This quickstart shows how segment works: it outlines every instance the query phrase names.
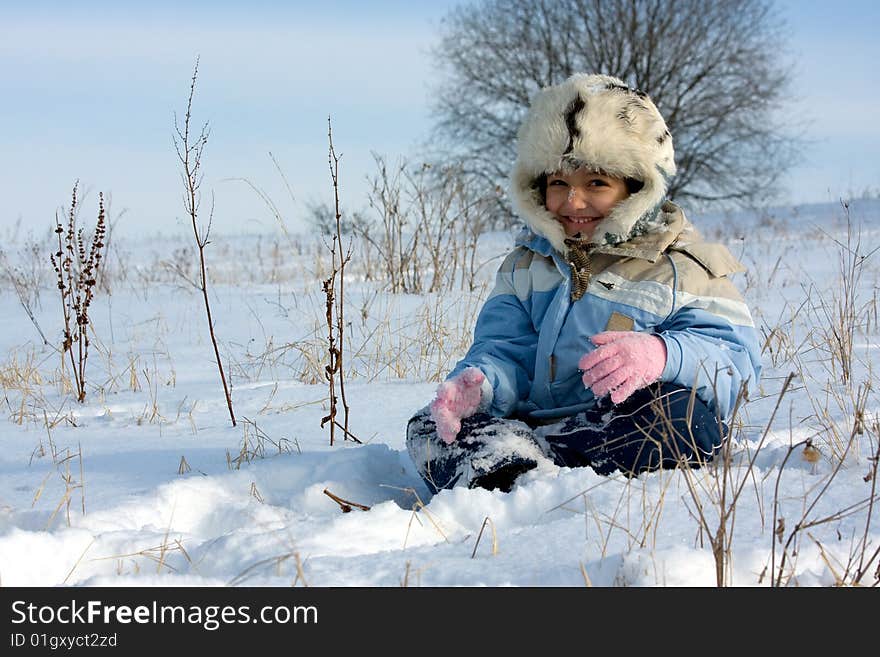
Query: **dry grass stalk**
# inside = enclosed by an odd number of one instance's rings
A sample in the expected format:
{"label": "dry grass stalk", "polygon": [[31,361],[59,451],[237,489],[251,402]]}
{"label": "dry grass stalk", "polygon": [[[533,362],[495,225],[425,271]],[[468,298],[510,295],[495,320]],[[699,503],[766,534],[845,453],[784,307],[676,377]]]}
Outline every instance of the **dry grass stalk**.
{"label": "dry grass stalk", "polygon": [[97,539],[94,536],[92,539],[83,551],[66,576],[62,582],[62,585],[66,584],[69,579],[81,562],[83,558],[88,551]]}
{"label": "dry grass stalk", "polygon": [[592,582],[587,573],[585,566],[583,562],[579,562],[580,571],[584,580],[585,586],[589,588],[593,587]]}
{"label": "dry grass stalk", "polygon": [[[715,567],[716,586],[721,587],[731,584],[732,578],[732,547],[737,508],[747,482],[755,480],[753,474],[756,460],[765,443],[783,399],[795,375],[791,372],[785,380],[777,397],[775,405],[758,443],[744,465],[745,473],[734,476],[736,472],[732,436],[728,435],[722,444],[720,451],[709,464],[700,458],[697,463],[698,469],[692,469],[679,453],[673,454],[682,464],[681,470],[694,508],[688,510],[698,523],[700,542],[704,533],[712,551]],[[747,382],[744,382],[738,393],[728,426],[735,427],[742,407],[747,400]],[[690,421],[696,393],[695,387],[691,392],[687,421],[688,432],[692,431]],[[670,432],[674,431],[671,421],[663,412],[660,405],[660,415]],[[693,435],[679,437],[693,444]],[[724,432],[722,420],[718,417],[718,430]],[[677,445],[676,441],[670,439],[670,444]],[[699,455],[699,450],[695,448],[694,452]]]}
{"label": "dry grass stalk", "polygon": [[[111,560],[119,560],[119,569],[117,570],[121,571],[121,567],[122,559],[134,557],[141,557],[147,559],[156,563],[156,573],[161,575],[163,567],[166,571],[174,572],[178,572],[178,568],[167,562],[168,555],[176,552],[182,555],[186,562],[191,566],[193,565],[191,558],[185,549],[180,539],[168,542],[168,534],[167,531],[161,544],[130,553],[119,554],[91,559],[94,561]],[[135,572],[140,572],[140,567],[135,561]]]}
{"label": "dry grass stalk", "polygon": [[494,523],[488,515],[484,520],[479,531],[472,553],[471,558],[475,558],[476,552],[486,525],[489,524],[492,532],[492,549],[491,554],[495,557],[498,553],[498,547],[497,536]]}
{"label": "dry grass stalk", "polygon": [[[857,513],[866,512],[866,522],[864,538],[859,547],[861,554],[859,560],[860,566],[852,576],[860,581],[864,576],[866,571],[864,557],[865,551],[869,548],[867,539],[875,502],[877,498],[876,489],[873,485],[869,496],[852,504],[819,518],[811,519],[811,515],[841,470],[849,453],[857,444],[857,433],[855,425],[843,453],[811,501],[808,494],[804,501],[805,507],[799,519],[791,527],[786,539],[787,524],[784,517],[778,517],[780,483],[786,466],[792,454],[800,448],[811,444],[811,437],[790,446],[779,468],[775,486],[773,524],[776,529],[773,533],[771,556],[771,585],[778,588],[789,581],[793,573],[791,569],[786,570],[787,562],[795,556],[800,534],[813,527],[839,521]],[[781,545],[781,556],[777,568],[776,561],[777,542]],[[868,560],[869,566],[877,553]],[[876,464],[872,471],[872,475],[876,475]]]}
{"label": "dry grass stalk", "polygon": [[383,488],[390,488],[401,491],[413,496],[415,500],[411,507],[412,511],[403,544],[405,550],[412,524],[414,518],[421,526],[421,521],[419,517],[419,512],[424,513],[437,531],[444,540],[449,543],[449,539],[441,528],[420,497],[415,489],[411,487],[402,488],[385,484],[379,484]]}
{"label": "dry grass stalk", "polygon": [[140,425],[145,421],[150,425],[154,422],[158,422],[161,430],[162,423],[166,422],[166,418],[161,414],[158,401],[159,379],[158,365],[154,354],[152,373],[146,367],[141,371],[146,381],[149,394],[149,400],[145,405],[141,416],[137,418],[137,424]]}
{"label": "dry grass stalk", "polygon": [[842,202],[845,217],[846,233],[842,242],[819,227],[818,231],[837,246],[837,269],[838,279],[831,288],[830,297],[814,282],[804,290],[809,306],[813,329],[813,348],[828,355],[823,361],[833,379],[841,381],[845,387],[853,387],[854,350],[857,332],[866,330],[870,323],[871,302],[863,302],[861,295],[861,284],[867,261],[880,249],[880,245],[867,253],[863,253],[861,225],[853,225],[848,202]]}
{"label": "dry grass stalk", "polygon": [[840,587],[845,585],[845,581],[841,573],[841,564],[832,564],[832,561],[836,561],[832,555],[828,554],[820,541],[808,532],[807,534],[811,540],[815,543],[820,552],[820,556],[835,579],[834,587]]}
{"label": "dry grass stalk", "polygon": [[205,257],[205,249],[209,242],[213,213],[213,203],[204,232],[200,231],[198,217],[201,199],[200,189],[203,177],[201,170],[202,156],[210,132],[207,122],[202,128],[198,136],[194,140],[191,131],[192,103],[198,71],[198,58],[193,72],[182,131],[178,124],[176,113],[174,121],[176,135],[174,139],[175,148],[183,170],[182,175],[185,189],[184,196],[184,207],[190,219],[199,255],[199,266],[198,279],[195,285],[202,295],[206,313],[209,332],[232,426],[236,425],[231,395],[224,370],[214,329],[214,325],[207,288],[207,275]]}
{"label": "dry grass stalk", "polygon": [[[870,501],[863,536],[861,540],[862,549],[859,558],[859,562],[853,578],[853,583],[857,585],[861,583],[865,576],[871,569],[875,560],[880,556],[880,544],[874,551],[867,560],[865,559],[868,546],[869,531],[873,516],[874,505],[878,498],[877,488],[878,466],[880,462],[880,417],[876,416],[871,426],[873,434],[876,439],[874,453],[869,459],[871,466],[863,480],[871,482]],[[873,576],[874,585],[880,584],[880,560]]]}
{"label": "dry grass stalk", "polygon": [[277,575],[281,576],[281,566],[289,560],[293,559],[296,567],[296,577],[290,586],[294,586],[301,581],[304,587],[308,587],[304,574],[304,565],[301,560],[298,552],[294,551],[280,555],[271,557],[257,561],[246,568],[228,582],[228,586],[237,586],[241,584],[251,577],[257,571],[267,566],[274,567]]}
{"label": "dry grass stalk", "polygon": [[[84,516],[86,512],[84,468],[82,454],[82,447],[78,444],[78,451],[72,454],[67,447],[63,451],[58,449],[49,433],[48,439],[50,456],[55,470],[64,484],[65,489],[60,500],[47,520],[46,529],[50,527],[61,509],[65,507],[65,515],[67,527],[71,526],[70,509],[75,491],[79,491],[81,502],[81,511]],[[52,472],[49,471],[36,489],[32,502],[32,508],[36,506],[41,497]],[[77,481],[71,471],[71,462],[76,459],[79,463],[79,480]],[[31,460],[39,450],[39,457],[46,456],[46,451],[41,442],[32,454]],[[49,428],[47,423],[47,433]]]}
{"label": "dry grass stalk", "polygon": [[[73,499],[73,491],[80,490],[83,515],[85,512],[85,505],[82,457],[81,449],[75,454],[70,454],[68,449],[65,457],[56,462],[56,466],[59,468],[58,473],[65,485],[65,489],[61,499],[47,521],[46,528],[47,530],[52,524],[59,511],[64,507],[66,523],[69,528],[71,524],[70,511],[70,505]],[[70,464],[74,458],[79,458],[80,466],[81,479],[77,482],[71,473]],[[35,496],[35,503],[39,496]]]}
{"label": "dry grass stalk", "polygon": [[[426,296],[413,311],[411,299],[382,293],[374,286],[364,291],[358,321],[346,320],[346,354],[343,365],[345,380],[364,379],[369,381],[398,378],[440,381],[467,349],[472,338],[472,326],[488,288],[480,284],[474,293],[446,292]],[[279,343],[268,337],[264,350],[254,350],[242,369],[242,376],[253,377],[255,368],[270,371],[275,378],[294,378],[310,385],[328,381],[326,366],[328,335],[326,296],[317,303],[318,295],[308,293],[302,298],[314,302],[315,315],[307,333],[292,341]],[[340,345],[334,317],[334,348]],[[343,424],[341,405],[337,405],[339,424]]]}
{"label": "dry grass stalk", "polygon": [[128,370],[129,370],[129,389],[133,392],[137,392],[142,389],[137,375],[137,366],[138,356],[135,354],[131,354]]}
{"label": "dry grass stalk", "polygon": [[80,475],[81,510],[83,515],[86,515],[85,498],[85,485],[84,468],[82,454],[82,448],[80,443],[78,443],[78,455]]}
{"label": "dry grass stalk", "polygon": [[490,225],[494,198],[485,198],[474,193],[475,188],[460,167],[423,165],[411,169],[404,159],[390,167],[383,156],[373,154],[377,172],[371,179],[371,188],[368,199],[374,220],[361,213],[355,213],[352,230],[360,239],[361,258],[367,267],[365,274],[367,280],[384,281],[389,292],[419,294],[460,289],[473,291],[477,284],[477,274],[485,263],[477,263],[476,252],[479,238]]}
{"label": "dry grass stalk", "polygon": [[[50,345],[35,316],[35,308],[40,305],[40,294],[41,284],[39,271],[32,266],[28,271],[20,266],[14,266],[10,264],[5,252],[0,248],[0,265],[12,285],[20,304],[31,322],[39,334],[44,345]],[[32,243],[25,251],[35,258],[39,245]]]}
{"label": "dry grass stalk", "polygon": [[294,557],[296,569],[296,576],[292,583],[291,582],[291,587],[295,587],[298,582],[302,582],[302,587],[310,587],[306,580],[304,571],[304,567],[298,552],[294,552]]}
{"label": "dry grass stalk", "polygon": [[[267,457],[267,446],[272,446],[276,455],[291,453],[291,441],[286,438],[274,439],[261,429],[256,422],[248,417],[243,417],[243,439],[238,455],[233,459],[227,449],[227,468],[238,470],[242,464],[251,462],[256,459],[262,459]],[[299,445],[294,441],[297,450],[301,451]]]}
{"label": "dry grass stalk", "polygon": [[[168,539],[173,522],[174,508],[172,507],[171,515],[166,530],[163,541],[159,548],[159,557],[157,561],[157,574],[160,574],[163,565],[165,561],[166,555],[168,552]],[[179,541],[175,541],[177,545],[182,547]]]}
{"label": "dry grass stalk", "polygon": [[21,426],[27,420],[37,423],[43,420],[50,405],[46,399],[42,387],[48,380],[40,370],[42,363],[38,362],[33,347],[26,350],[15,349],[11,352],[9,361],[0,365],[0,385],[4,392],[3,398],[9,410],[12,421]]}
{"label": "dry grass stalk", "polygon": [[[871,303],[861,303],[862,278],[866,262],[878,249],[863,253],[860,227],[853,226],[848,205],[844,202],[846,235],[841,241],[820,230],[824,237],[832,240],[838,247],[838,278],[827,297],[817,292],[814,300],[808,298],[808,349],[798,349],[795,358],[804,380],[804,391],[813,413],[806,419],[816,431],[798,444],[791,444],[778,473],[774,498],[774,530],[770,561],[771,586],[784,586],[793,580],[800,536],[809,528],[835,521],[857,513],[866,513],[864,530],[858,541],[854,538],[847,559],[835,560],[829,549],[811,536],[838,583],[859,585],[864,582],[880,550],[871,551],[869,536],[877,494],[875,479],[877,450],[875,445],[880,443],[880,428],[866,420],[870,395],[874,387],[871,363],[866,363],[866,379],[855,386],[855,336],[861,332],[867,334],[871,323]],[[810,517],[850,455],[860,456],[859,444],[866,441],[871,445],[868,460],[871,466],[864,480],[871,483],[871,491],[867,498],[820,518]],[[797,450],[809,460],[812,474],[818,475],[821,458],[831,463],[832,469],[816,487],[818,491],[812,499],[807,493],[798,521],[785,523],[785,517],[779,517],[778,500],[780,481],[789,459]],[[814,363],[819,363],[828,376],[823,381],[817,378]],[[802,358],[817,353],[819,358],[808,363]],[[874,574],[875,585],[880,582],[880,571]],[[817,439],[828,449],[818,450]],[[777,566],[777,544],[782,548]],[[814,282],[809,290],[817,290]]]}

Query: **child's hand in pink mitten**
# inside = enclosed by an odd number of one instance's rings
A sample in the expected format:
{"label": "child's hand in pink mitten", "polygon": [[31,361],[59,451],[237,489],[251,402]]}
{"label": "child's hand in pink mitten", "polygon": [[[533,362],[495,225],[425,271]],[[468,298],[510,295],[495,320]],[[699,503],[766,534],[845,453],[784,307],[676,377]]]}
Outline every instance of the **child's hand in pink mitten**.
{"label": "child's hand in pink mitten", "polygon": [[666,364],[666,343],[660,338],[652,334],[630,331],[607,331],[595,335],[590,339],[598,348],[580,359],[579,368],[584,371],[582,378],[584,385],[592,390],[597,397],[602,397],[610,392],[612,403],[619,404],[637,390],[658,380]]}
{"label": "child's hand in pink mitten", "polygon": [[455,377],[442,383],[438,388],[436,396],[430,406],[431,416],[436,425],[438,434],[443,441],[448,444],[453,443],[461,427],[461,420],[474,414],[481,401],[481,387],[485,379],[483,372],[476,367],[468,367]]}

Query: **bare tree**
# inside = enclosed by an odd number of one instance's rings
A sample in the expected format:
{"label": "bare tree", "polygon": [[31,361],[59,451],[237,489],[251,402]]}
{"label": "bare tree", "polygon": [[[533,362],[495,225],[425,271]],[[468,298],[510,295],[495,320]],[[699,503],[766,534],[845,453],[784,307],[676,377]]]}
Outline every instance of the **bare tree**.
{"label": "bare tree", "polygon": [[575,72],[610,74],[649,94],[660,110],[674,136],[678,173],[670,185],[670,197],[703,203],[718,202],[754,203],[769,198],[776,191],[778,179],[798,153],[798,137],[776,117],[787,97],[790,71],[782,55],[785,31],[769,0],[490,0],[454,8],[443,20],[442,36],[434,54],[446,73],[436,93],[436,135],[444,146],[444,157],[460,161],[489,186],[507,178],[515,156],[516,131],[532,95],[543,86],[559,83]]}

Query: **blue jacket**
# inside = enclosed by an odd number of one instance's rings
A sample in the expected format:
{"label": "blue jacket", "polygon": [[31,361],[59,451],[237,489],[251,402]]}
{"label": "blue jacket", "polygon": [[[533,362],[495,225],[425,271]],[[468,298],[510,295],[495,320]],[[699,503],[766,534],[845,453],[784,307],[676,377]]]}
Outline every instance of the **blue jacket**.
{"label": "blue jacket", "polygon": [[705,243],[678,207],[668,201],[661,210],[664,229],[639,236],[624,243],[592,250],[593,273],[583,296],[573,301],[571,267],[547,239],[525,228],[499,269],[494,288],[478,315],[472,347],[449,375],[449,379],[471,365],[486,374],[482,402],[496,417],[524,416],[540,423],[592,408],[597,403],[591,390],[584,388],[577,362],[594,348],[589,337],[606,330],[631,330],[652,333],[665,340],[668,358],[660,380],[696,389],[696,394],[725,420],[730,416],[743,383],[753,393],[761,371],[759,342],[750,311],[728,276],[744,269],[722,244]]}

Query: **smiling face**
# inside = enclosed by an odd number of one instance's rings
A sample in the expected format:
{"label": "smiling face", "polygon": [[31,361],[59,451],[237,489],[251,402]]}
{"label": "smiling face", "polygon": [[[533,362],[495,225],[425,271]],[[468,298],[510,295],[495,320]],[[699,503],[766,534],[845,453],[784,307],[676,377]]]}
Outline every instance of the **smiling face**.
{"label": "smiling face", "polygon": [[573,172],[557,172],[547,176],[545,208],[563,225],[567,236],[574,236],[579,233],[581,238],[589,240],[598,224],[612,209],[616,204],[626,198],[629,194],[625,181],[619,178],[612,177],[582,169],[578,169]]}

